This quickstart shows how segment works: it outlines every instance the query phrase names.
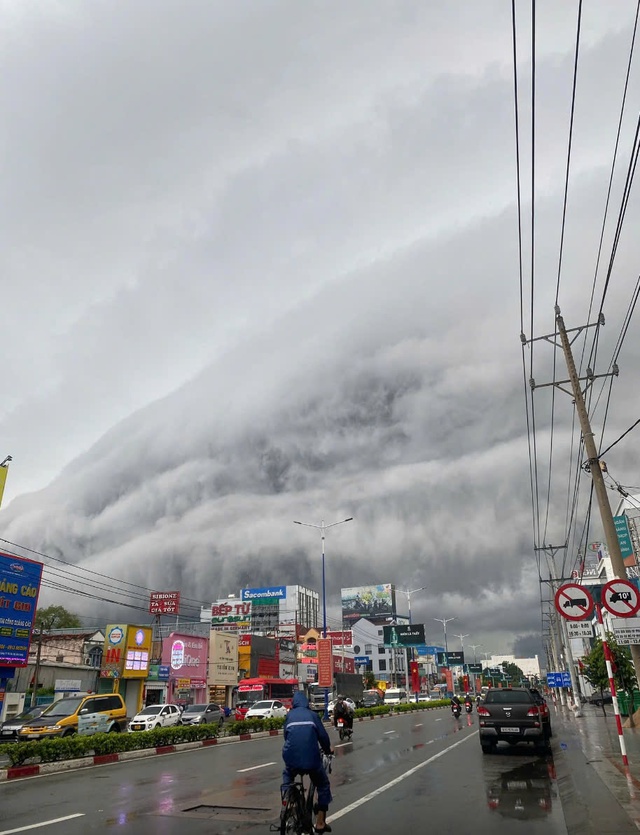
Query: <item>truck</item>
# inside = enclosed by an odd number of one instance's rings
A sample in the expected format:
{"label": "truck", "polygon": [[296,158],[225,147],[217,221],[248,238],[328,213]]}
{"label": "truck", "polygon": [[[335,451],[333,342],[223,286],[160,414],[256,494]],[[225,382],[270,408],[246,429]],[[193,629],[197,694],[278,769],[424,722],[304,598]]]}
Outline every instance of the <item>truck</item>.
{"label": "truck", "polygon": [[[339,694],[352,699],[358,707],[361,704],[364,688],[362,676],[354,673],[335,672],[333,686],[328,689],[328,701],[330,702],[335,700]],[[319,713],[324,713],[325,688],[319,686],[316,682],[308,685],[309,708]]]}

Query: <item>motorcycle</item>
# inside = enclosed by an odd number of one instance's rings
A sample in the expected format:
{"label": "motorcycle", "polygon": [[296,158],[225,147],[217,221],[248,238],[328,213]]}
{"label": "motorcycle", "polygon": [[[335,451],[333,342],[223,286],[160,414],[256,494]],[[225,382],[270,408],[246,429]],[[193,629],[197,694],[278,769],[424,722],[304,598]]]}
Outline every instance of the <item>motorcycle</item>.
{"label": "motorcycle", "polygon": [[452,713],[455,718],[457,719],[460,717],[461,713],[461,707],[459,704],[453,703],[451,706]]}
{"label": "motorcycle", "polygon": [[339,733],[339,737],[341,741],[345,739],[345,737],[350,740],[353,732],[353,730],[348,727],[344,719],[342,718],[338,718],[336,724]]}
{"label": "motorcycle", "polygon": [[467,714],[471,714],[473,710],[473,706],[472,702],[465,701],[465,709]]}

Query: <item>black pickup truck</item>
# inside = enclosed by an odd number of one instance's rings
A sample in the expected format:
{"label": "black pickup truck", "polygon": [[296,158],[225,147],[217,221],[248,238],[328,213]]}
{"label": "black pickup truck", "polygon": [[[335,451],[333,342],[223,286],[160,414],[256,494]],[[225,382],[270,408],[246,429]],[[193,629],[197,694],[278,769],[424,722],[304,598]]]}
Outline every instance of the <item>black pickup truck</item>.
{"label": "black pickup truck", "polygon": [[528,742],[548,748],[551,729],[547,707],[543,700],[526,688],[489,689],[482,704],[478,706],[479,734],[482,751],[487,754],[492,753],[500,740],[505,741],[511,745],[521,742]]}

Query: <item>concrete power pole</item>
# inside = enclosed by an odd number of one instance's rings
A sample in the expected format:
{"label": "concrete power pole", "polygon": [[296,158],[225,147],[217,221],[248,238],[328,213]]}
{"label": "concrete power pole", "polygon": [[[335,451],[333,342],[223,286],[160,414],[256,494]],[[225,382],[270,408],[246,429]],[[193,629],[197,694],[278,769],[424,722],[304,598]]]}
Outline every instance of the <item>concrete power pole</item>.
{"label": "concrete power pole", "polygon": [[[552,385],[573,396],[580,425],[589,467],[598,504],[606,542],[614,575],[618,578],[627,580],[627,572],[621,552],[609,499],[585,402],[584,395],[595,379],[619,374],[615,364],[611,373],[596,375],[588,367],[586,377],[580,378],[577,371],[571,348],[572,342],[584,329],[604,324],[602,313],[597,324],[590,324],[567,331],[560,309],[556,304],[555,308],[557,331],[565,357],[569,379],[544,385]],[[631,644],[631,655],[637,676],[640,675],[640,646]],[[557,347],[556,334],[541,337]],[[586,380],[585,390],[581,386],[581,380]],[[536,387],[535,381],[531,379],[530,384],[532,388]],[[570,383],[571,391],[562,387]],[[568,333],[576,333],[570,341]]]}

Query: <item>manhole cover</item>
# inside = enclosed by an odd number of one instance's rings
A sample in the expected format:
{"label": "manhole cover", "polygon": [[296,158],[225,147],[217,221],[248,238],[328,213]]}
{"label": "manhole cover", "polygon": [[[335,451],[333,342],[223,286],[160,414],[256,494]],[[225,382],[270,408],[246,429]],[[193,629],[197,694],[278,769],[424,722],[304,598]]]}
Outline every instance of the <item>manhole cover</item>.
{"label": "manhole cover", "polygon": [[193,817],[205,819],[219,819],[231,821],[263,822],[267,816],[273,814],[273,810],[268,807],[240,807],[220,805],[200,804],[193,807],[190,807],[183,810],[184,814]]}

